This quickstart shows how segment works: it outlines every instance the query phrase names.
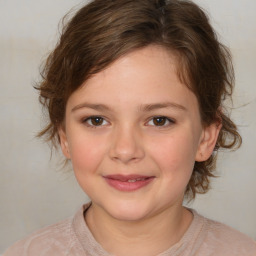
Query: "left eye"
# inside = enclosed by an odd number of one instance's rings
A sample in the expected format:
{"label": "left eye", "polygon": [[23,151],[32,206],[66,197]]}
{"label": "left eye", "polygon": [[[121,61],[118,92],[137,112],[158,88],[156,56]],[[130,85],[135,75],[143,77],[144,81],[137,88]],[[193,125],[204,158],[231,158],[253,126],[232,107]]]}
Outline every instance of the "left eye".
{"label": "left eye", "polygon": [[174,121],[168,118],[163,116],[158,116],[160,117],[155,117],[151,119],[148,123],[148,125],[157,126],[167,126],[171,123],[174,123]]}

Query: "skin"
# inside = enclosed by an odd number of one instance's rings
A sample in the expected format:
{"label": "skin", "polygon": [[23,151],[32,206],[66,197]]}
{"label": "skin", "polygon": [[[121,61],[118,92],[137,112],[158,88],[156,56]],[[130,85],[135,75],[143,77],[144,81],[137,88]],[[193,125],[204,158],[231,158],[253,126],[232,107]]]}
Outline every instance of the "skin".
{"label": "skin", "polygon": [[[192,214],[182,206],[184,192],[191,176],[195,161],[203,161],[209,158],[213,150],[221,125],[213,124],[204,128],[201,121],[198,104],[196,97],[178,78],[176,72],[176,57],[163,48],[155,46],[148,46],[125,55],[113,63],[109,67],[93,76],[71,95],[67,103],[64,127],[59,130],[62,150],[65,156],[71,159],[76,177],[79,184],[92,201],[92,205],[87,212],[86,221],[94,237],[107,251],[116,255],[155,255],[167,249],[181,239],[193,219]],[[108,184],[104,176],[114,174],[128,175],[133,174],[154,177],[148,185],[134,191],[119,191]],[[101,117],[98,127],[91,116]],[[164,117],[158,123],[155,117]],[[129,247],[129,251],[122,249]]]}

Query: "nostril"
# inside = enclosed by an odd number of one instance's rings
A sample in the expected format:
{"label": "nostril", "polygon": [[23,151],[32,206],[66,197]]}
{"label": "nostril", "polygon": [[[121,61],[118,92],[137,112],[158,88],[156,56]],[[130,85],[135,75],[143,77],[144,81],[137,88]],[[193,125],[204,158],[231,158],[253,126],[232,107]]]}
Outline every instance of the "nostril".
{"label": "nostril", "polygon": [[131,125],[128,126],[130,127],[120,127],[113,133],[113,137],[112,137],[110,142],[111,144],[109,154],[112,159],[112,160],[119,161],[124,162],[122,163],[127,163],[131,161],[138,161],[144,157],[144,152],[143,143],[141,139],[141,137]]}

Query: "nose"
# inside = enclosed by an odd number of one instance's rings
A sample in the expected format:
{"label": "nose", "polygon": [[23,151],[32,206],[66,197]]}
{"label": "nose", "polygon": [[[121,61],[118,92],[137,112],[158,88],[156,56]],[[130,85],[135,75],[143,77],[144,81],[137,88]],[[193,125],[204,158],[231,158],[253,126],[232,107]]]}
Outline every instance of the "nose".
{"label": "nose", "polygon": [[140,133],[134,129],[130,127],[118,127],[120,128],[116,128],[112,135],[111,140],[111,146],[109,154],[111,159],[115,161],[120,162],[124,164],[127,164],[131,162],[137,162],[141,160],[144,156],[145,154],[142,141],[142,137]]}

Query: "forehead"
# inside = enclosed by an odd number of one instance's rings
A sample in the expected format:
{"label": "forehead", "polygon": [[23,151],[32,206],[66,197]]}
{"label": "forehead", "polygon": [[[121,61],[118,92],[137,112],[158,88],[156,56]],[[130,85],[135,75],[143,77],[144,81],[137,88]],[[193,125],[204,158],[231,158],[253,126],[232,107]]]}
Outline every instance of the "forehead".
{"label": "forehead", "polygon": [[[123,80],[123,76],[129,77],[131,79],[130,75],[133,74],[133,76],[137,81],[140,77],[145,79],[144,75],[150,79],[155,78],[158,80],[165,79],[170,71],[177,73],[178,60],[177,56],[173,53],[160,46],[151,45],[149,46],[135,50],[123,56],[118,59],[99,74],[103,79],[107,74],[110,79],[111,76],[115,77],[119,77]],[[179,77],[173,76],[173,80]],[[146,74],[143,72],[145,70]]]}
{"label": "forehead", "polygon": [[186,105],[192,102],[195,103],[196,101],[195,95],[181,82],[177,73],[178,63],[176,55],[162,47],[156,46],[149,46],[144,48],[136,50],[120,58],[110,65],[105,69],[94,75],[83,83],[81,87],[71,95],[70,100],[72,104],[76,104],[75,100],[82,101],[93,101],[99,103],[105,102],[114,106],[116,103],[138,104],[143,102],[146,104],[157,103],[171,101],[178,104],[181,102]]}

